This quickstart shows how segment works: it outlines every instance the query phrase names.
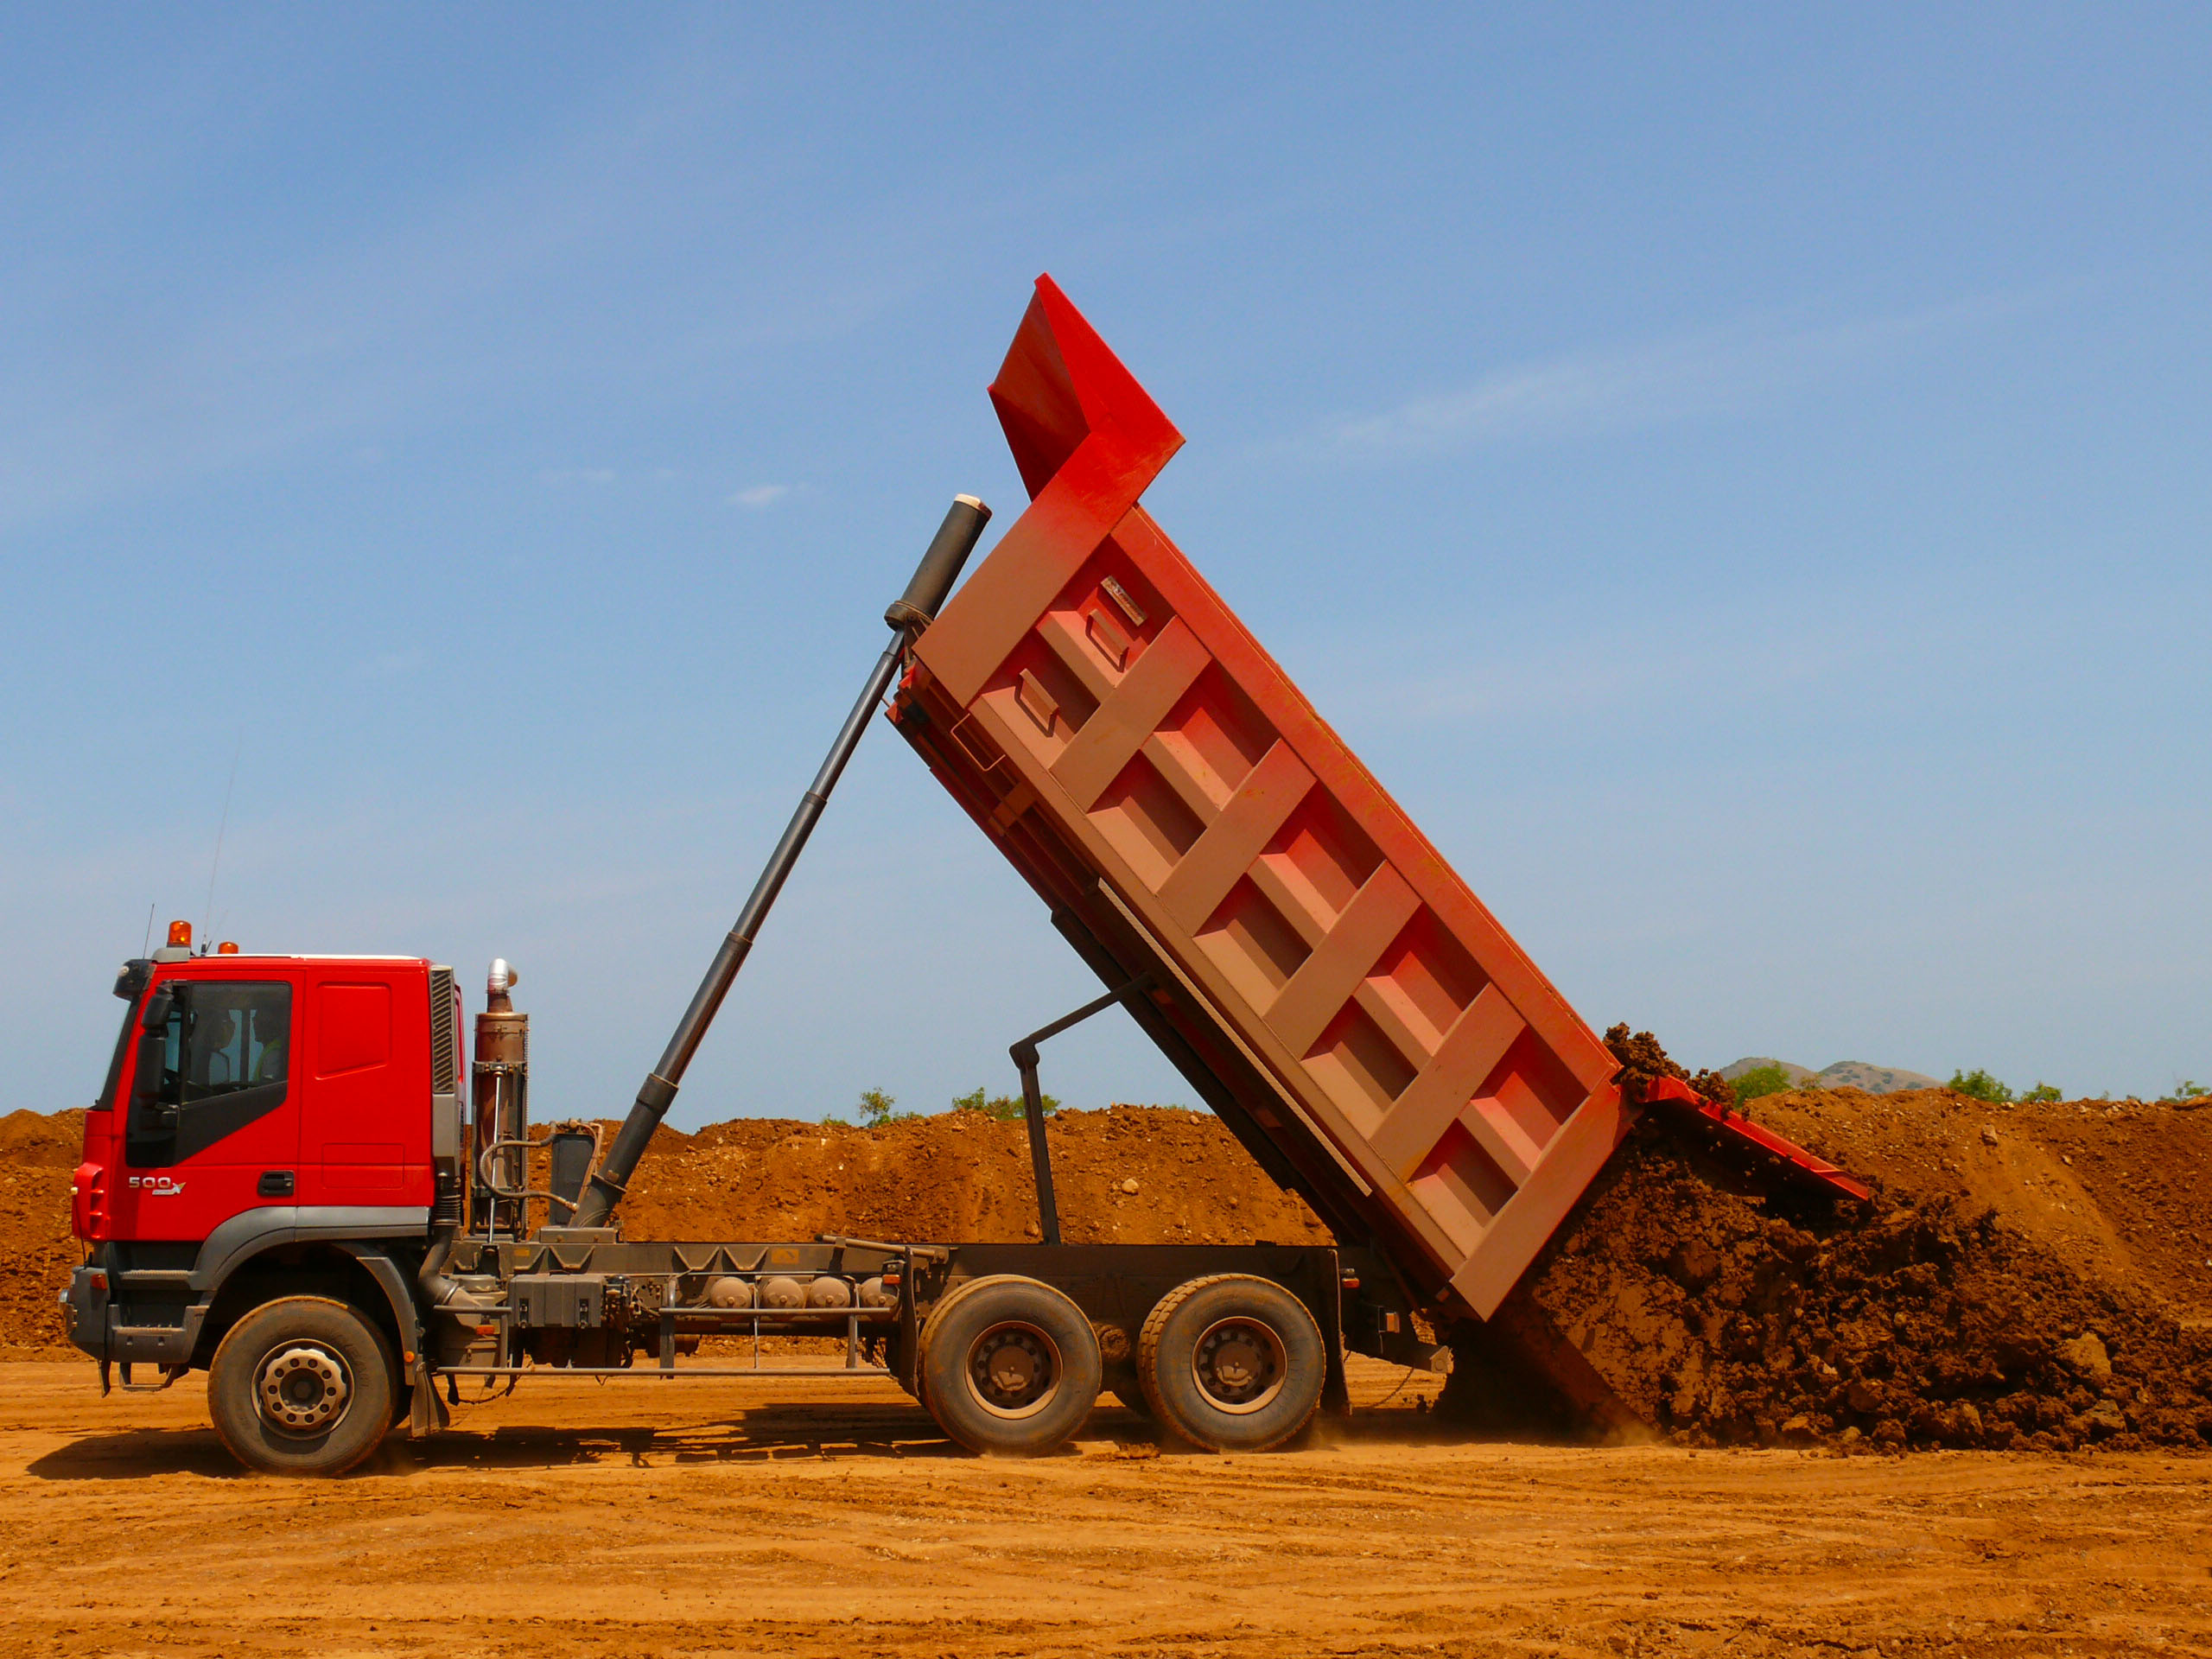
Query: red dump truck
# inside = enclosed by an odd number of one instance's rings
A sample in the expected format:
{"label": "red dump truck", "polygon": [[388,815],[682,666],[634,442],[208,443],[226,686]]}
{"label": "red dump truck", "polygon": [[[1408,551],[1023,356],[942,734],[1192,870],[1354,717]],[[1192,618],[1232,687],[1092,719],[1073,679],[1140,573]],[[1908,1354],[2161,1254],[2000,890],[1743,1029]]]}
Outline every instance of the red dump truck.
{"label": "red dump truck", "polygon": [[[434,1433],[462,1381],[538,1374],[628,1377],[887,1376],[916,1396],[951,1438],[976,1452],[1039,1454],[1074,1434],[1105,1389],[1200,1447],[1265,1450],[1344,1402],[1344,1353],[1440,1364],[1414,1323],[1489,1318],[1622,1140],[1634,1116],[1611,1053],[1311,706],[1139,502],[1182,438],[1053,283],[1042,278],[991,392],[1032,505],[955,593],[988,510],[959,497],[887,621],[893,633],[747,902],[610,1145],[588,1124],[530,1125],[526,1015],[512,1007],[513,970],[495,961],[464,1060],[462,1000],[452,970],[427,960],[195,952],[181,923],[161,952],[125,964],[114,988],[128,1006],[73,1187],[74,1230],[88,1249],[65,1295],[73,1341],[128,1387],[160,1387],[203,1368],[217,1433],[252,1469],[330,1475],[358,1463],[397,1424]],[[1014,1044],[1036,1178],[1040,1242],[625,1240],[617,1205],[854,747],[881,710],[1028,883],[1106,989],[1095,1001]],[[1039,1082],[1039,1045],[1077,1020],[1116,1007],[1130,1014],[1268,1173],[1325,1219],[1337,1246],[1103,1246],[1062,1243]],[[765,1364],[762,1346],[793,1336],[842,1338],[842,1359]],[[750,1364],[676,1364],[707,1335],[749,1339]],[[1769,1140],[1802,1173],[1834,1180],[1827,1167]],[[1702,1108],[1715,1132],[1758,1133]]]}

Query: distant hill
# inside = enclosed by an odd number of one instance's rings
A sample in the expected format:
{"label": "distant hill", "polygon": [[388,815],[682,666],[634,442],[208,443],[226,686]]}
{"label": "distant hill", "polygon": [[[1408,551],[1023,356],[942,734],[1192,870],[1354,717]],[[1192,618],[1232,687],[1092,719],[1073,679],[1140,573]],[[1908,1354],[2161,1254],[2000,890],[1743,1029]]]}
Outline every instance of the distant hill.
{"label": "distant hill", "polygon": [[1876,1094],[1943,1087],[1942,1080],[1923,1074],[1857,1061],[1840,1061],[1816,1071],[1812,1069],[1770,1057],[1745,1057],[1721,1069],[1720,1076],[1731,1081],[1761,1067],[1779,1066],[1795,1086],[1811,1088],[1854,1088]]}

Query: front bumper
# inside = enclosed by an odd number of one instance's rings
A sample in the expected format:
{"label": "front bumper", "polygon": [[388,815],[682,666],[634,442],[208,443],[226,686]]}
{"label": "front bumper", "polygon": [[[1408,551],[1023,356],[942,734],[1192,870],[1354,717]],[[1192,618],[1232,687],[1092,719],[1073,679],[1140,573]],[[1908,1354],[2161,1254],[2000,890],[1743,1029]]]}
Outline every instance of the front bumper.
{"label": "front bumper", "polygon": [[94,1265],[77,1268],[62,1300],[68,1311],[70,1342],[105,1366],[111,1363],[128,1366],[135,1363],[175,1367],[188,1364],[208,1309],[205,1305],[157,1304],[115,1306],[111,1287],[117,1274],[105,1267]]}
{"label": "front bumper", "polygon": [[60,1300],[67,1313],[69,1341],[95,1359],[105,1362],[111,1357],[108,1341],[110,1311],[107,1269],[99,1267],[80,1266],[73,1271],[69,1287]]}

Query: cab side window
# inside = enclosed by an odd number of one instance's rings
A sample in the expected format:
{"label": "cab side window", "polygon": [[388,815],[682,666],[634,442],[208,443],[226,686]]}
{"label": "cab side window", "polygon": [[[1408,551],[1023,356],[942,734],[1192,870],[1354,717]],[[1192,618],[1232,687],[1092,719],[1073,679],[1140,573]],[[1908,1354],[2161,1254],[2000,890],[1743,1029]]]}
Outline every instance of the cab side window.
{"label": "cab side window", "polygon": [[290,988],[288,983],[202,983],[193,986],[186,1029],[181,1034],[182,1074],[177,1084],[179,1103],[187,1105],[252,1087],[286,1081],[289,1043]]}
{"label": "cab side window", "polygon": [[166,1020],[145,1030],[126,1131],[126,1161],[140,1167],[164,1166],[189,1158],[278,1107],[286,1097],[291,1050],[291,987],[288,982],[200,982],[169,985]]}

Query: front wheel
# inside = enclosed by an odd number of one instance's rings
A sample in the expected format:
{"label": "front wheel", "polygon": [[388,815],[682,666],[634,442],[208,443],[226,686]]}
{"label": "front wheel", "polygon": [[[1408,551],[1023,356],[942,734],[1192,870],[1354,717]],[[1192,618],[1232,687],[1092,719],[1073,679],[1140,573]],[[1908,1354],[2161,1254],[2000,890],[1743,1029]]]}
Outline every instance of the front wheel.
{"label": "front wheel", "polygon": [[1279,1445],[1304,1429],[1318,1408],[1326,1376],[1327,1351],[1315,1321],[1302,1302],[1281,1286],[1255,1275],[1227,1274],[1193,1280],[1173,1290],[1154,1308],[1141,1329],[1137,1359],[1139,1380],[1158,1420],[1175,1434],[1200,1448],[1224,1452],[1260,1452]]}
{"label": "front wheel", "polygon": [[1096,1332],[1078,1306],[1063,1293],[1039,1281],[1018,1275],[991,1275],[959,1287],[935,1307],[921,1332],[918,1361],[921,1400],[949,1436],[974,1452],[1014,1456],[1042,1456],[1061,1446],[1087,1419],[1099,1395],[1101,1363]]}
{"label": "front wheel", "polygon": [[373,1452],[392,1424],[398,1390],[397,1368],[390,1345],[376,1326],[353,1307],[331,1299],[302,1296],[265,1303],[240,1319],[218,1345],[209,1368],[208,1398],[214,1429],[226,1447],[245,1465],[262,1473],[333,1477],[354,1466]]}

